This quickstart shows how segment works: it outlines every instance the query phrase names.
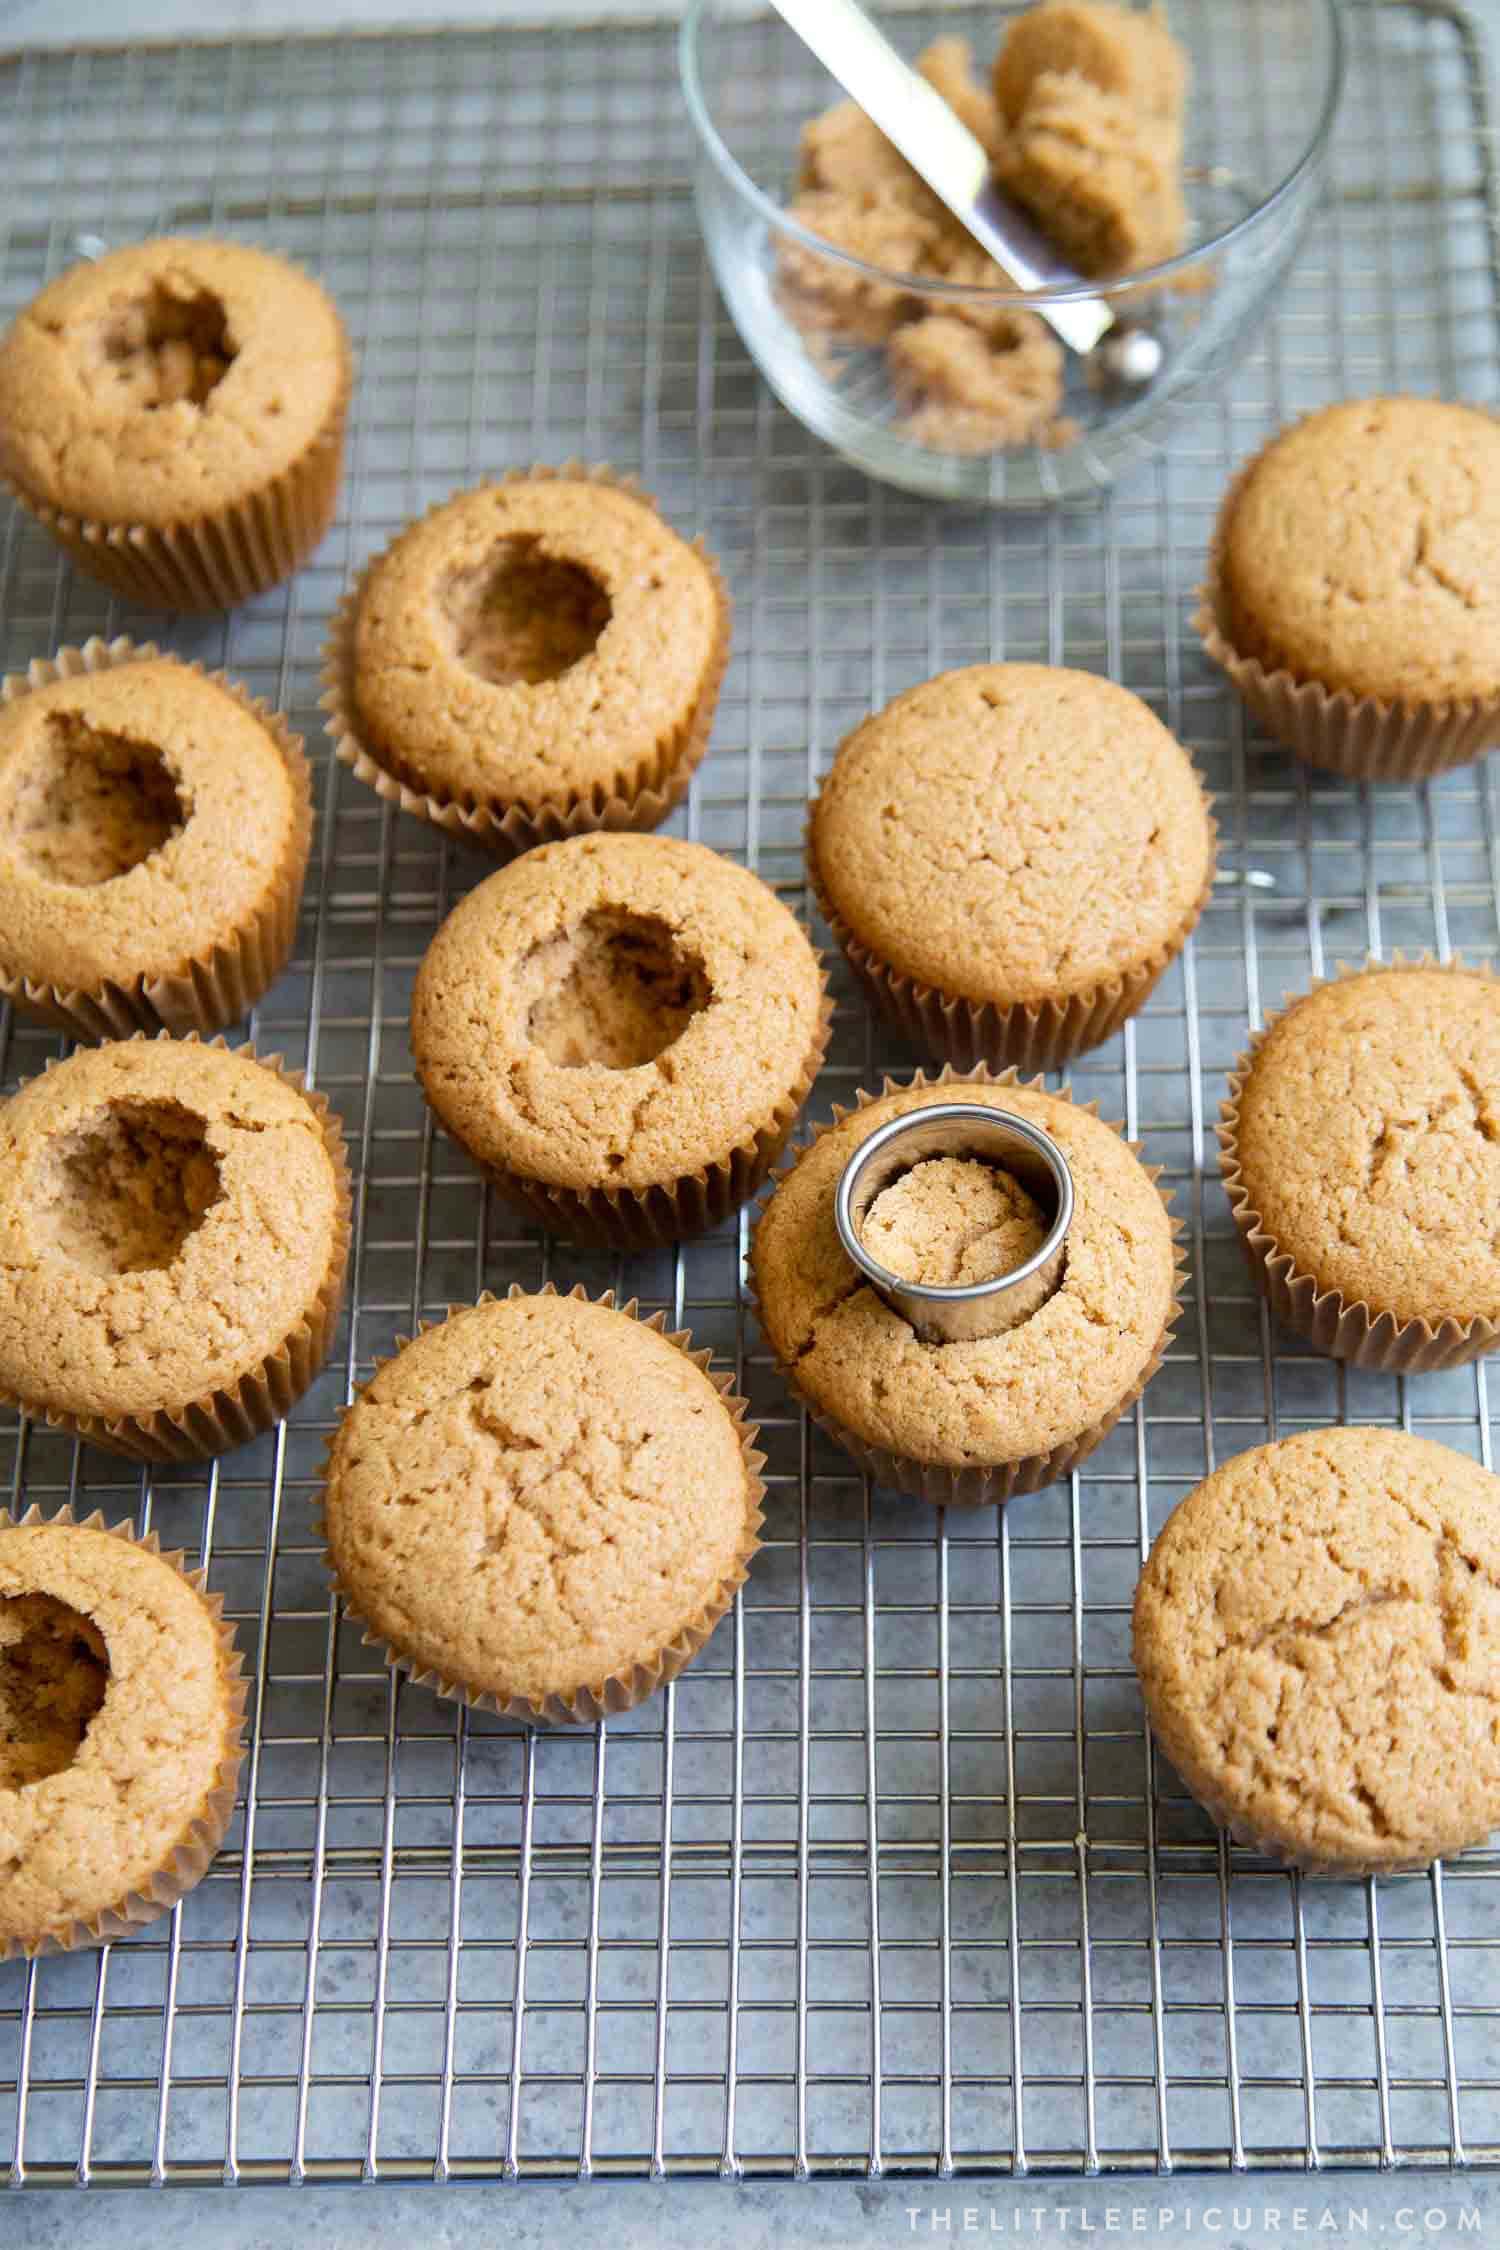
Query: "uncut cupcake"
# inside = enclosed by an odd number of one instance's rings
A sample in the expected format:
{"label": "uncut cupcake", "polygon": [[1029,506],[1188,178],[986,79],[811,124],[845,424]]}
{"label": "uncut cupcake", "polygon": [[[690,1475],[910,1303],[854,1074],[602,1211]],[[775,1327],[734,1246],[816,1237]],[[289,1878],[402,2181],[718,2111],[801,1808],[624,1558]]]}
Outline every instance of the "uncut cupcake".
{"label": "uncut cupcake", "polygon": [[488,877],[453,910],[432,941],[416,975],[411,1008],[411,1051],[425,1096],[446,1128],[510,1200],[546,1229],[583,1241],[628,1248],[680,1239],[716,1225],[752,1193],[778,1156],[825,1052],[831,1018],[818,957],[797,920],[758,877],[700,845],[661,837],[594,835],[542,847]]}
{"label": "uncut cupcake", "polygon": [[1239,1454],[1210,1475],[1175,1510],[1153,1546],[1134,1600],[1134,1656],[1152,1732],[1194,1796],[1237,1839],[1309,1873],[1350,1878],[1418,1866],[1486,1839],[1500,1823],[1500,1737],[1495,1724],[1495,1677],[1500,1658],[1500,1478],[1452,1449],[1398,1431],[1367,1427],[1314,1430]]}
{"label": "uncut cupcake", "polygon": [[134,1029],[215,1032],[248,1014],[286,964],[294,941],[312,826],[310,778],[301,742],[278,715],[228,679],[127,640],[93,641],[5,679],[0,689],[0,996],[81,1040],[127,1035]]}
{"label": "uncut cupcake", "polygon": [[202,1459],[225,1451],[272,1427],[306,1390],[325,1358],[339,1314],[351,1227],[348,1174],[338,1122],[323,1098],[249,1051],[161,1036],[80,1049],[23,1085],[0,1109],[0,1402],[116,1453],[151,1461]]}
{"label": "uncut cupcake", "polygon": [[[938,1504],[992,1505],[1047,1485],[1082,1462],[1142,1391],[1158,1366],[1179,1307],[1176,1232],[1154,1178],[1116,1128],[1067,1096],[982,1070],[886,1087],[812,1133],[770,1190],[753,1235],[749,1270],[760,1326],[785,1380],[826,1431],[882,1483]],[[1059,1146],[1072,1173],[1075,1202],[1060,1279],[1037,1308],[1004,1332],[967,1341],[928,1341],[863,1278],[844,1248],[835,1223],[835,1192],[849,1158],[882,1126],[921,1107],[957,1101],[1004,1110],[1041,1128]],[[1040,1217],[999,1166],[987,1187],[953,1163],[917,1166],[887,1187],[870,1211],[862,1239],[888,1271],[946,1288],[1014,1270],[1042,1241]]]}
{"label": "uncut cupcake", "polygon": [[1138,698],[1105,679],[1056,667],[1000,663],[945,673],[900,695],[844,740],[812,806],[807,845],[809,874],[826,921],[877,1007],[912,1041],[961,1069],[977,1062],[1051,1070],[1108,1037],[1141,1006],[1191,933],[1211,890],[1215,831],[1202,788],[1184,750]]}
{"label": "uncut cupcake", "polygon": [[1412,781],[1471,759],[1500,739],[1500,418],[1482,409],[1434,399],[1396,396],[1343,402],[1316,411],[1278,435],[1241,470],[1222,503],[1197,627],[1208,649],[1264,728],[1306,761],[1354,779]]}
{"label": "uncut cupcake", "polygon": [[1473,1359],[1500,1344],[1500,980],[1479,969],[1402,962],[1371,966],[1316,986],[1270,1020],[1232,1071],[1218,1129],[1226,1191],[1247,1260],[1278,1318],[1324,1352],[1367,1368],[1406,1372],[1453,1366]]}
{"label": "uncut cupcake", "polygon": [[203,1574],[124,1526],[106,1527],[100,1515],[79,1524],[66,1509],[47,1520],[34,1508],[20,1522],[0,1523],[0,1961],[93,1944],[130,1933],[165,1912],[200,1881],[231,1820],[241,1753],[246,1684],[220,1596],[207,1594]]}
{"label": "uncut cupcake", "polygon": [[595,829],[652,829],[680,802],[706,749],[728,654],[731,607],[723,579],[701,542],[682,540],[635,484],[601,468],[572,465],[519,473],[449,499],[402,532],[367,568],[336,616],[325,654],[323,706],[338,757],[388,801],[507,859],[544,842]]}
{"label": "uncut cupcake", "polygon": [[208,238],[164,237],[125,246],[67,269],[20,312],[0,344],[0,478],[81,569],[128,598],[158,609],[223,610],[289,577],[324,536],[336,506],[353,363],[346,331],[331,297],[299,267],[261,248]]}
{"label": "uncut cupcake", "polygon": [[761,1525],[761,1458],[743,1405],[686,1334],[665,1334],[661,1313],[643,1322],[632,1305],[518,1290],[451,1313],[384,1362],[344,1414],[331,1444],[322,1505],[328,1560],[341,1596],[389,1661],[441,1692],[521,1720],[588,1723],[641,1702],[696,1657],[745,1578]]}

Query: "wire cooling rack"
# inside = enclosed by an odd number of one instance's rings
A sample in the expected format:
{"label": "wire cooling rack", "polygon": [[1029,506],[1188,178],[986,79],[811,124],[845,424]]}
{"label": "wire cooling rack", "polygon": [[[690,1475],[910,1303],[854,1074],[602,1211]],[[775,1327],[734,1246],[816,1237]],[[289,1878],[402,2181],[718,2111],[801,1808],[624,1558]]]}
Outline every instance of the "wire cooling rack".
{"label": "wire cooling rack", "polygon": [[[766,395],[718,306],[695,233],[667,25],[20,56],[0,64],[5,317],[89,237],[207,226],[286,248],[335,289],[362,348],[348,484],[337,528],[291,586],[207,626],[126,613],[7,515],[0,554],[4,662],[122,629],[227,667],[291,712],[320,756],[320,824],[296,957],[250,1029],[307,1069],[343,1114],[359,1181],[351,1314],[329,1370],[282,1431],[209,1469],[142,1476],[35,1427],[0,1426],[9,1502],[101,1507],[186,1546],[224,1593],[256,1684],[243,1807],[208,1879],[168,1920],[96,1954],[0,1968],[0,2170],[35,2184],[681,2172],[912,2172],[1500,2161],[1500,1853],[1480,1850],[1414,1878],[1308,1885],[1220,1841],[1149,1750],[1128,1656],[1128,1605],[1148,1538],[1215,1457],[1338,1417],[1414,1428],[1491,1459],[1486,1367],[1401,1382],[1344,1370],[1272,1329],[1249,1291],[1215,1170],[1210,1128],[1227,1067],[1264,1009],[1341,957],[1405,948],[1497,958],[1500,836],[1492,768],[1373,793],[1318,778],[1257,740],[1185,627],[1215,501],[1231,467],[1292,411],[1344,392],[1403,387],[1496,400],[1500,307],[1479,56],[1460,13],[1413,4],[1352,9],[1352,78],[1332,203],[1235,385],[1102,507],[1021,521],[948,513],[871,486],[802,433]],[[1144,694],[1186,740],[1217,795],[1229,884],[1146,1012],[1072,1074],[1164,1164],[1189,1232],[1193,1294],[1164,1371],[1080,1476],[1005,1513],[942,1517],[868,1486],[791,1408],[740,1296],[744,1220],[700,1244],[624,1264],[550,1243],[508,1219],[426,1117],[408,1065],[407,998],[421,949],[483,863],[386,808],[325,757],[316,708],[320,640],[349,571],[421,507],[479,471],[578,453],[634,470],[723,557],[738,601],[735,650],[711,756],[675,825],[754,865],[795,903],[808,785],[865,710],[939,667],[1001,654],[1102,669]],[[682,1681],[604,1730],[532,1735],[391,1683],[332,1604],[311,1524],[322,1445],[352,1381],[417,1320],[484,1288],[549,1280],[636,1292],[734,1364],[771,1456],[767,1543],[735,1612]],[[817,1108],[906,1067],[846,984]],[[39,1069],[56,1040],[0,1017],[4,1084]]]}

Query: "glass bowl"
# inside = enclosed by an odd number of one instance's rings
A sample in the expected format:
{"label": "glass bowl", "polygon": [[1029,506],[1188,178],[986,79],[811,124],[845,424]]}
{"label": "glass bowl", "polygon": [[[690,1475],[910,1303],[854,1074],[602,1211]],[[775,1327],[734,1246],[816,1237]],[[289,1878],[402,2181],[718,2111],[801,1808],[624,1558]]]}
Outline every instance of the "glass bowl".
{"label": "glass bowl", "polygon": [[[710,261],[739,334],[774,392],[803,424],[875,478],[936,497],[1004,506],[1035,506],[1098,492],[1165,439],[1176,410],[1237,366],[1295,254],[1318,198],[1344,79],[1340,0],[1169,0],[1169,25],[1192,61],[1183,140],[1189,247],[1179,258],[1120,280],[1028,296],[915,277],[850,256],[788,215],[797,191],[801,126],[843,97],[832,79],[779,17],[745,14],[742,0],[689,0],[679,44],[684,93],[697,135],[696,202]],[[869,284],[978,321],[1076,294],[1102,295],[1126,318],[1147,320],[1165,346],[1161,370],[1145,391],[1110,393],[1091,381],[1081,359],[1065,355],[1062,441],[978,452],[952,451],[909,434],[909,407],[893,385],[884,345],[798,324],[784,279],[794,266],[800,277]],[[982,80],[1013,8],[895,5],[871,8],[908,60],[939,36],[967,37]]]}

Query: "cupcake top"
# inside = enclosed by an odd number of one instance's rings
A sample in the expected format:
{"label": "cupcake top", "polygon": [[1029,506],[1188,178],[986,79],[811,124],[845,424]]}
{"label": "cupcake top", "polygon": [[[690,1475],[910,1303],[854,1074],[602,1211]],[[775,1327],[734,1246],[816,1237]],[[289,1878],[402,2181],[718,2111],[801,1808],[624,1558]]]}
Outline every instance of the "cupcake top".
{"label": "cupcake top", "polygon": [[856,941],[896,972],[971,1001],[1004,1007],[1067,998],[1160,964],[1191,929],[1213,870],[1213,832],[1202,789],[1182,747],[1132,693],[1096,676],[1053,667],[1002,663],[949,672],[909,690],[860,725],[843,743],[812,810],[811,855],[819,887]]}
{"label": "cupcake top", "polygon": [[239,1741],[241,1696],[218,1609],[161,1553],[94,1524],[30,1521],[0,1525],[0,1869],[0,1955],[10,1945],[30,1950],[48,1938],[67,1943],[134,1893],[150,1896],[154,1876],[186,1888],[175,1853],[210,1846],[224,1823],[217,1792],[227,1784]]}
{"label": "cupcake top", "polygon": [[209,515],[258,491],[298,461],[341,411],[351,380],[351,353],[337,309],[325,292],[301,269],[262,249],[209,239],[164,237],[124,247],[66,270],[23,309],[0,344],[0,470],[32,497],[65,513],[109,525],[133,523],[161,527]]}
{"label": "cupcake top", "polygon": [[[751,1256],[762,1327],[779,1362],[795,1367],[798,1389],[861,1440],[918,1461],[956,1467],[997,1466],[1041,1454],[1081,1435],[1119,1406],[1147,1374],[1173,1310],[1175,1260],[1169,1218],[1153,1180],[1118,1133],[1089,1111],[1035,1086],[968,1080],[888,1092],[814,1138],[773,1193],[755,1232]],[[861,1278],[840,1244],[833,1213],[838,1180],[853,1151],[880,1125],[915,1108],[960,1098],[1012,1112],[1039,1125],[1061,1146],[1073,1175],[1076,1199],[1061,1282],[1039,1309],[1003,1333],[969,1342],[928,1343]],[[936,1264],[942,1255],[926,1229],[918,1262]]]}
{"label": "cupcake top", "polygon": [[1178,131],[1187,80],[1187,53],[1171,35],[1164,9],[1118,5],[1115,0],[1045,0],[1010,22],[996,60],[994,78],[996,96],[1004,119],[1013,125],[1022,118],[1040,79],[1048,75],[1072,77],[1128,104],[1162,131]]}
{"label": "cupcake top", "polygon": [[823,987],[817,957],[798,922],[759,878],[700,845],[657,836],[600,833],[541,847],[493,874],[455,908],[428,947],[412,992],[411,1041],[417,1072],[429,1101],[454,1134],[481,1161],[563,1188],[645,1190],[717,1164],[770,1128],[810,1071],[822,1033]]}
{"label": "cupcake top", "polygon": [[0,1110],[0,1394],[36,1410],[107,1419],[180,1410],[260,1368],[298,1328],[327,1285],[345,1206],[344,1182],[319,1113],[299,1089],[250,1055],[191,1041],[136,1039],[79,1051],[25,1084]]}
{"label": "cupcake top", "polygon": [[877,1192],[859,1228],[862,1246],[881,1265],[901,1279],[936,1287],[962,1286],[999,1278],[1015,1270],[1041,1249],[1049,1230],[1049,1219],[1021,1183],[997,1165],[962,1156],[933,1156],[917,1162]]}
{"label": "cupcake top", "polygon": [[1376,967],[1315,988],[1277,1019],[1254,1049],[1238,1092],[1225,1110],[1225,1158],[1262,1230],[1322,1289],[1401,1319],[1500,1319],[1500,982],[1461,967]]}
{"label": "cupcake top", "polygon": [[703,1367],[659,1331],[608,1305],[547,1294],[484,1302],[425,1332],[378,1371],[342,1419],[330,1453],[323,1510],[330,1557],[341,1590],[362,1621],[400,1657],[454,1689],[540,1703],[651,1670],[684,1631],[711,1624],[744,1574],[759,1520],[759,1493],[737,1422]]}
{"label": "cupcake top", "polygon": [[276,894],[300,880],[310,822],[309,775],[299,746],[222,683],[168,657],[149,657],[22,690],[0,708],[0,973],[67,991],[178,972],[250,926]]}
{"label": "cupcake top", "polygon": [[727,641],[727,606],[716,574],[700,550],[678,537],[646,499],[607,481],[565,475],[523,476],[459,495],[409,527],[370,567],[359,592],[353,630],[351,719],[376,761],[413,789],[465,804],[555,804],[646,787],[685,745],[705,695],[716,690]]}
{"label": "cupcake top", "polygon": [[1209,1476],[1175,1511],[1153,1547],[1134,1602],[1134,1652],[1151,1726],[1191,1790],[1240,1835],[1306,1866],[1354,1872],[1419,1862],[1483,1839],[1500,1820],[1500,1738],[1495,1725],[1495,1681],[1500,1663],[1500,1478],[1437,1443],[1378,1428],[1329,1428],[1242,1453]]}
{"label": "cupcake top", "polygon": [[1352,696],[1413,703],[1485,699],[1500,694],[1500,418],[1477,409],[1426,398],[1388,397],[1339,403],[1315,412],[1276,438],[1245,470],[1227,498],[1219,532],[1216,599],[1221,628],[1237,654]]}

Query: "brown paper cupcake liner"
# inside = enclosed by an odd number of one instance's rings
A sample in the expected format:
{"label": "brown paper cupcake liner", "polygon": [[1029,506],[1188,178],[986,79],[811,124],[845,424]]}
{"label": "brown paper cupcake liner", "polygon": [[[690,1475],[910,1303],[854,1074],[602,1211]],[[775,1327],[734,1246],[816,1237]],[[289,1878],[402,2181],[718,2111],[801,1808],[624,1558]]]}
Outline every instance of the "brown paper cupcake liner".
{"label": "brown paper cupcake liner", "polygon": [[248,1685],[233,1629],[223,1616],[223,1596],[208,1591],[206,1570],[188,1567],[184,1551],[163,1549],[154,1530],[140,1536],[126,1523],[107,1523],[99,1510],[81,1520],[66,1506],[49,1515],[33,1504],[18,1520],[20,1524],[51,1523],[104,1532],[160,1556],[200,1595],[214,1619],[224,1660],[228,1706],[235,1728],[231,1749],[219,1763],[212,1789],[144,1891],[126,1891],[115,1904],[91,1919],[76,1921],[62,1934],[49,1932],[32,1941],[0,1938],[0,1962],[92,1947],[126,1935],[161,1917],[197,1886],[217,1852],[232,1820],[244,1751],[243,1734]]}
{"label": "brown paper cupcake liner", "polygon": [[[281,1056],[260,1056],[245,1046],[236,1051],[255,1060],[301,1094],[317,1118],[335,1172],[337,1203],[333,1249],[328,1270],[315,1299],[274,1352],[230,1385],[210,1390],[181,1408],[115,1418],[71,1414],[0,1393],[0,1404],[109,1452],[152,1463],[201,1461],[231,1450],[268,1431],[285,1418],[316,1377],[330,1349],[342,1306],[352,1228],[352,1201],[348,1162],[339,1121],[323,1094],[305,1086],[301,1073],[284,1066]],[[219,1037],[203,1044],[227,1047]]]}
{"label": "brown paper cupcake liner", "polygon": [[78,1039],[89,1042],[126,1037],[137,1031],[213,1034],[248,1015],[284,968],[294,945],[313,824],[311,778],[302,738],[291,731],[282,715],[223,673],[174,657],[151,642],[136,644],[123,635],[107,643],[96,635],[79,648],[65,645],[53,659],[34,659],[24,675],[7,675],[0,683],[0,705],[7,706],[56,681],[150,659],[173,661],[224,690],[264,727],[280,751],[296,800],[293,834],[276,887],[248,923],[200,955],[183,956],[169,971],[124,982],[107,979],[94,988],[62,987],[0,970],[0,999]]}
{"label": "brown paper cupcake liner", "polygon": [[825,982],[816,1030],[798,1077],[765,1121],[724,1157],[689,1174],[639,1190],[605,1187],[578,1190],[554,1185],[471,1156],[500,1195],[542,1230],[583,1245],[630,1251],[671,1245],[711,1230],[746,1202],[775,1167],[811,1090],[830,1040],[834,1010]]}
{"label": "brown paper cupcake liner", "polygon": [[[355,680],[354,647],[358,608],[372,561],[337,606],[324,650],[321,707],[337,758],[385,802],[507,862],[540,844],[597,831],[646,831],[658,827],[684,798],[707,749],[729,656],[732,603],[719,565],[700,537],[689,543],[710,572],[717,598],[720,634],[696,703],[687,720],[605,784],[539,804],[464,801],[413,788],[386,765],[361,734]],[[660,514],[656,500],[634,478],[602,465],[569,460],[557,466],[534,465],[491,480],[486,488],[513,483],[575,479],[601,483],[632,495]],[[425,511],[428,518],[450,505],[454,494]]]}
{"label": "brown paper cupcake liner", "polygon": [[1473,759],[1500,740],[1500,697],[1454,702],[1389,702],[1328,689],[1316,680],[1300,680],[1287,668],[1271,668],[1235,650],[1229,632],[1229,611],[1224,579],[1224,544],[1232,512],[1261,453],[1241,467],[1221,503],[1199,604],[1191,621],[1212,661],[1222,669],[1262,728],[1306,763],[1352,780],[1412,782],[1436,775]]}
{"label": "brown paper cupcake liner", "polygon": [[[801,1387],[795,1366],[775,1355],[779,1374],[818,1427],[854,1458],[878,1483],[935,1506],[990,1507],[1045,1488],[1082,1464],[1137,1401],[1162,1364],[1171,1333],[1181,1314],[1185,1260],[1180,1244],[1182,1225],[1167,1209],[1174,1250],[1173,1301],[1156,1343],[1137,1381],[1107,1413],[1046,1452],[1022,1456],[1010,1462],[960,1467],[926,1461],[873,1444],[845,1426]],[[946,1064],[933,1076],[919,1070],[906,1080],[884,1077],[878,1095],[859,1088],[853,1108],[835,1104],[832,1119],[815,1124],[796,1150],[789,1154],[761,1198],[756,1223],[777,1186],[825,1133],[884,1096],[918,1088],[968,1084],[1033,1086],[1045,1092],[1039,1075],[1023,1076],[1015,1067],[996,1071],[982,1064],[960,1071]],[[747,1290],[763,1336],[769,1338],[751,1261],[747,1261]],[[1097,1102],[1074,1105],[1097,1117]],[[1144,1167],[1154,1184],[1163,1167]],[[1138,1143],[1125,1143],[1138,1155]],[[1124,1137],[1118,1124],[1109,1128]],[[1065,1087],[1061,1098],[1073,1099]]]}
{"label": "brown paper cupcake liner", "polygon": [[[1471,1362],[1500,1346],[1500,1322],[1479,1315],[1464,1321],[1449,1315],[1434,1323],[1422,1317],[1404,1318],[1345,1297],[1339,1289],[1322,1289],[1266,1229],[1240,1169],[1238,1150],[1239,1099],[1258,1051],[1287,1006],[1307,995],[1288,995],[1282,1009],[1271,1014],[1232,1069],[1216,1129],[1225,1189],[1248,1265],[1277,1319],[1325,1354],[1373,1371],[1402,1374],[1443,1370]],[[1398,953],[1385,963],[1371,957],[1361,965],[1338,964],[1333,977],[1315,980],[1309,990],[1356,975],[1371,967],[1395,969],[1439,966],[1430,954],[1411,962]],[[1469,966],[1455,958],[1450,966]]]}
{"label": "brown paper cupcake liner", "polygon": [[1067,998],[1006,1005],[957,996],[892,968],[853,934],[827,892],[815,854],[811,808],[804,835],[808,877],[824,920],[876,1010],[914,1044],[961,1073],[979,1065],[1035,1073],[1057,1070],[1081,1053],[1103,1043],[1143,1006],[1169,965],[1186,944],[1212,894],[1218,828],[1210,813],[1210,871],[1202,890],[1178,930],[1139,967]]}
{"label": "brown paper cupcake liner", "polygon": [[5,474],[0,485],[32,516],[82,571],[131,602],[162,611],[222,612],[269,589],[291,576],[326,534],[335,513],[341,475],[345,424],[353,377],[352,357],[346,352],[343,386],[322,428],[299,459],[251,495],[205,515],[163,527],[138,524],[107,524],[61,511]]}
{"label": "brown paper cupcake liner", "polygon": [[[363,1644],[380,1651],[386,1666],[445,1699],[531,1725],[590,1725],[640,1704],[683,1671],[702,1650],[743,1585],[760,1542],[765,1486],[760,1474],[766,1457],[758,1450],[759,1427],[748,1420],[748,1402],[733,1392],[733,1376],[712,1373],[710,1349],[694,1349],[689,1331],[668,1331],[664,1310],[643,1319],[636,1299],[617,1306],[615,1291],[607,1291],[595,1300],[580,1284],[567,1293],[570,1298],[618,1310],[661,1334],[709,1378],[735,1423],[750,1486],[745,1540],[732,1569],[697,1613],[667,1645],[634,1663],[629,1671],[581,1685],[572,1695],[551,1694],[541,1699],[476,1690],[419,1663],[391,1644],[345,1602],[345,1617],[361,1628]],[[338,1582],[320,1502],[315,1526],[324,1543],[324,1565],[337,1588]],[[539,1293],[511,1284],[505,1301],[527,1294],[563,1295],[549,1282]],[[442,1324],[440,1320],[420,1323],[417,1335]],[[324,1483],[334,1440],[331,1433],[324,1462]],[[488,1290],[475,1301],[480,1304],[498,1301]],[[453,1305],[445,1318],[468,1308]],[[397,1338],[397,1353],[411,1339]],[[376,1361],[375,1373],[389,1361]],[[357,1398],[369,1385],[359,1385]]]}

